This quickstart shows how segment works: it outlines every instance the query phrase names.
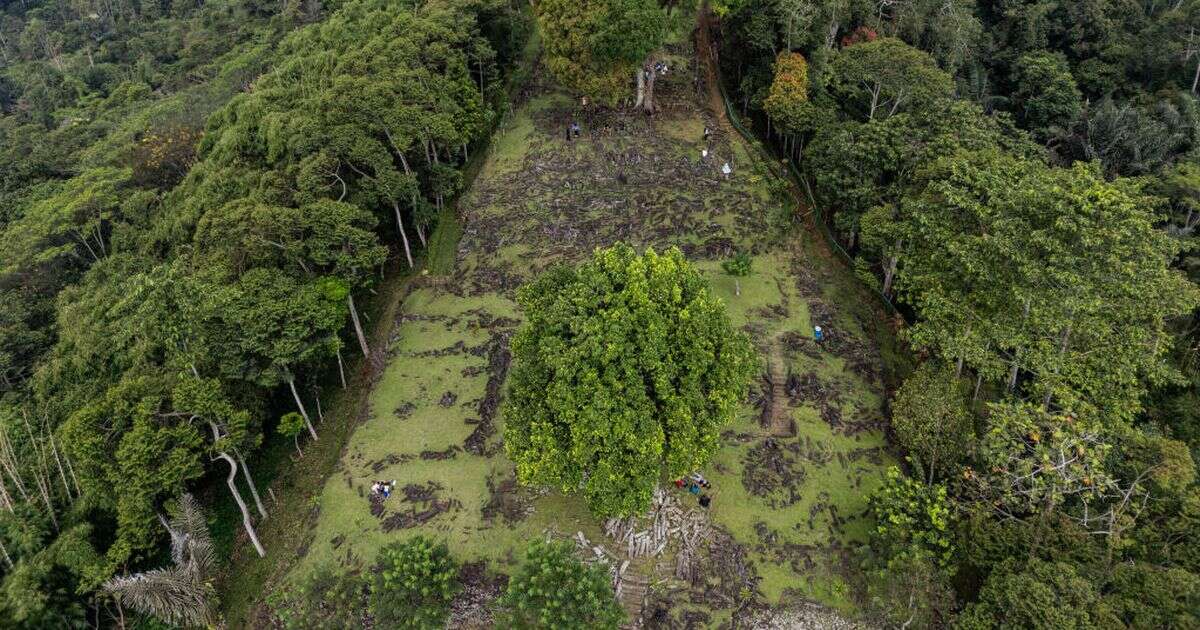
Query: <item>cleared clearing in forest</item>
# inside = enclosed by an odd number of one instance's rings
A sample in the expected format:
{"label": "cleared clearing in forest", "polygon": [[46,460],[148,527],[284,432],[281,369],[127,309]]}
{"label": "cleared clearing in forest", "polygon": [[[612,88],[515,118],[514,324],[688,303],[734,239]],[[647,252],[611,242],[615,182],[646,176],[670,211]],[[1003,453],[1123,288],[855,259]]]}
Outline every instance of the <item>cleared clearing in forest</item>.
{"label": "cleared clearing in forest", "polygon": [[[713,482],[713,543],[703,546],[698,584],[672,580],[670,556],[633,562],[632,570],[651,584],[647,614],[660,608],[676,619],[722,621],[746,604],[746,594],[774,605],[807,597],[845,610],[853,609],[856,581],[848,549],[866,535],[865,499],[893,458],[885,451],[881,344],[890,349],[891,339],[865,291],[794,222],[795,209],[775,166],[719,124],[695,80],[689,17],[680,16],[668,54],[669,74],[659,79],[657,93],[662,111],[653,118],[626,112],[584,112],[539,70],[515,103],[472,190],[460,202],[461,233],[453,266],[443,265],[417,280],[402,305],[388,349],[388,366],[371,396],[370,411],[352,435],[339,467],[322,490],[310,534],[290,574],[293,578],[326,562],[362,569],[382,544],[419,533],[447,540],[453,553],[463,562],[485,562],[466,572],[486,593],[487,573],[509,572],[527,540],[550,533],[570,538],[581,531],[590,542],[616,548],[580,500],[551,491],[517,488],[501,442],[503,419],[499,413],[509,359],[507,340],[521,319],[513,301],[515,288],[552,263],[575,261],[618,240],[661,249],[677,244],[704,271],[728,307],[733,323],[750,333],[762,357],[762,372],[714,462],[703,473]],[[753,274],[734,280],[719,264],[736,250],[753,252]],[[369,485],[375,480],[397,480],[397,491],[385,502],[369,501]],[[700,159],[705,125],[714,130],[707,162]],[[566,127],[574,119],[584,125],[582,137],[567,142]],[[828,330],[824,344],[811,341],[814,322]],[[719,171],[727,159],[735,170],[727,181]]]}

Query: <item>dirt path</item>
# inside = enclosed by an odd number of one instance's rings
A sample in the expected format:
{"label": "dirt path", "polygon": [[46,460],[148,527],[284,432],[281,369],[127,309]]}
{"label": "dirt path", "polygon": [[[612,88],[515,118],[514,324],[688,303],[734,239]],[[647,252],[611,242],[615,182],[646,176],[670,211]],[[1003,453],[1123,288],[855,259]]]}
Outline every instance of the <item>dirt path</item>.
{"label": "dirt path", "polygon": [[626,614],[626,622],[622,627],[628,629],[642,628],[641,617],[648,593],[648,580],[631,568],[626,571],[621,580],[621,590],[619,601]]}
{"label": "dirt path", "polygon": [[[707,88],[707,104],[713,115],[724,132],[735,135],[740,135],[728,118],[723,98],[719,86],[720,80],[717,51],[711,40],[711,34],[714,27],[714,20],[710,9],[706,3],[697,13],[696,51],[698,59],[702,60],[705,74],[705,84]],[[802,214],[806,226],[813,234],[812,242],[816,245],[816,250],[827,262],[834,263],[835,257],[816,224],[814,213],[808,210]],[[785,174],[783,178],[787,184],[793,198],[801,209],[808,207],[805,192],[797,181]]]}
{"label": "dirt path", "polygon": [[768,357],[768,377],[771,388],[770,409],[769,413],[770,423],[769,429],[772,436],[791,437],[796,434],[796,428],[791,416],[786,388],[787,374],[781,340],[777,338],[772,341],[770,353]]}

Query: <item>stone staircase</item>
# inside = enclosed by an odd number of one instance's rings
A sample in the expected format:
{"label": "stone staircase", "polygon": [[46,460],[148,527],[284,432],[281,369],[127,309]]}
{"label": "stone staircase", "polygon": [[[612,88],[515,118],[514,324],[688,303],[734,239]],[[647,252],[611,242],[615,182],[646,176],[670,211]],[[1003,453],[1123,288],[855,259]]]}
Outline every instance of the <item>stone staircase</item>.
{"label": "stone staircase", "polygon": [[648,595],[649,583],[647,579],[637,571],[629,569],[622,575],[620,585],[619,601],[626,614],[626,622],[622,628],[633,629],[641,628],[642,624],[641,616]]}

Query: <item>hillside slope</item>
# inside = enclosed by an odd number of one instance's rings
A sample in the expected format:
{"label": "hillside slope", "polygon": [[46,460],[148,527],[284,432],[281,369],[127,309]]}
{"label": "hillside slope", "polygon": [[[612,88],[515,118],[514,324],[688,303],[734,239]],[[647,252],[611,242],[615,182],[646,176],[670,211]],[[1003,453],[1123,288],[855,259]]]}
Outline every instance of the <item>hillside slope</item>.
{"label": "hillside slope", "polygon": [[[784,184],[752,146],[727,132],[709,108],[706,82],[697,78],[688,18],[680,16],[657,92],[662,111],[652,119],[636,113],[587,110],[559,90],[541,69],[519,98],[473,188],[460,203],[462,233],[455,262],[430,269],[403,302],[389,349],[389,365],[371,397],[371,411],[353,435],[339,467],[320,495],[319,512],[292,577],[329,562],[361,568],[384,543],[420,533],[448,540],[453,553],[466,562],[485,561],[490,572],[508,572],[527,539],[543,535],[577,536],[621,553],[577,498],[516,487],[511,464],[503,454],[500,406],[509,359],[507,340],[521,320],[513,299],[515,288],[552,263],[579,261],[595,248],[619,241],[661,249],[677,245],[704,270],[727,305],[735,325],[749,331],[762,356],[762,374],[706,476],[712,481],[714,500],[693,583],[674,578],[675,545],[656,560],[635,559],[630,569],[651,583],[646,614],[717,623],[756,602],[778,604],[804,597],[851,610],[856,589],[847,549],[865,537],[865,494],[877,484],[890,457],[884,450],[882,366],[876,338],[889,342],[888,333],[847,270],[832,265],[795,223],[796,210]],[[752,275],[737,280],[721,271],[720,262],[739,250],[754,253]],[[382,503],[368,500],[369,486],[375,480],[397,480],[397,493]],[[715,130],[708,160],[701,160],[705,127]],[[811,340],[816,322],[830,331],[823,345]],[[583,125],[581,137],[567,141],[566,128],[574,120]],[[695,498],[679,493],[675,498],[684,508],[695,508]],[[719,170],[727,160],[734,171],[727,180]]]}

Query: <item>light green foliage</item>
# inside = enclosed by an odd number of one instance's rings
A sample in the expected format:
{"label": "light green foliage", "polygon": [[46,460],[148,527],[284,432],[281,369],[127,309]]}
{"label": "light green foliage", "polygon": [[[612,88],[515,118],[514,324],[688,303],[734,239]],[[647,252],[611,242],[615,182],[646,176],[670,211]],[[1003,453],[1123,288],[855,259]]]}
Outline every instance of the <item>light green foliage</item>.
{"label": "light green foliage", "polygon": [[599,565],[585,565],[573,555],[573,545],[565,542],[547,542],[535,540],[528,548],[522,565],[510,579],[507,591],[498,602],[498,627],[522,630],[546,628],[613,630],[617,629],[625,616],[616,599],[605,570]]}
{"label": "light green foliage", "polygon": [[645,58],[661,44],[666,34],[666,15],[654,0],[546,0],[536,3],[535,10],[545,46],[547,66],[564,85],[609,105],[630,94],[636,69],[640,68]]}
{"label": "light green foliage", "polygon": [[900,297],[914,307],[920,319],[907,331],[914,347],[936,351],[948,360],[962,360],[992,382],[1003,382],[1014,366],[1031,377],[1025,388],[1029,396],[1075,410],[1102,410],[1113,417],[1129,419],[1138,411],[1146,383],[1161,383],[1174,377],[1174,370],[1161,360],[1168,349],[1166,322],[1200,304],[1200,292],[1168,264],[1180,245],[1155,227],[1154,202],[1129,181],[1108,182],[1091,166],[1057,169],[995,152],[960,154],[940,160],[925,174],[929,182],[920,195],[904,199],[898,208],[884,210],[888,217],[872,223],[871,243],[900,243],[897,285]]}
{"label": "light green foliage", "polygon": [[6,275],[55,262],[58,257],[70,257],[94,263],[108,255],[105,231],[119,217],[122,200],[122,188],[127,184],[130,174],[128,169],[100,168],[89,170],[61,184],[43,186],[38,199],[26,208],[22,217],[9,226],[0,242],[0,274]]}
{"label": "light green foliage", "polygon": [[221,437],[212,445],[215,452],[232,450],[246,445],[257,446],[257,439],[249,439],[250,417],[246,411],[235,408],[226,396],[219,381],[215,379],[189,378],[185,377],[179,379],[172,392],[172,404],[174,409],[181,412],[194,415],[196,420],[202,423],[210,423],[217,426]]}
{"label": "light green foliage", "polygon": [[946,487],[940,484],[926,485],[903,474],[895,466],[888,469],[885,484],[870,496],[869,505],[875,517],[876,524],[869,542],[881,565],[900,556],[911,555],[929,559],[942,569],[949,569],[954,552],[950,534],[951,520],[951,508],[948,503]]}
{"label": "light green foliage", "polygon": [[[275,462],[256,458],[263,419],[279,413],[271,388],[317,372],[335,353],[359,293],[382,277],[393,220],[424,236],[432,221],[430,209],[460,191],[468,149],[491,128],[523,20],[518,9],[498,1],[448,0],[419,4],[372,1],[267,5],[221,0],[192,3],[79,3],[43,1],[0,6],[0,390],[36,422],[12,424],[33,443],[6,465],[6,483],[25,479],[19,502],[32,501],[52,526],[12,571],[0,553],[0,618],[33,627],[72,627],[93,595],[88,591],[118,569],[136,573],[163,539],[153,514],[205,471],[213,455],[225,454],[234,487],[250,482],[250,467]],[[74,529],[81,520],[101,524],[90,538],[102,554],[85,561]],[[79,562],[61,561],[50,552],[58,542]],[[104,612],[93,612],[92,625],[109,623]]]}
{"label": "light green foliage", "polygon": [[448,614],[450,601],[461,586],[457,581],[458,565],[450,556],[446,543],[435,543],[420,535],[402,543],[393,543],[380,549],[370,584],[371,610],[377,623],[384,627],[397,628],[430,629],[443,627]]}
{"label": "light green foliage", "polygon": [[595,252],[590,260],[576,268],[556,267],[520,290],[518,301],[528,321],[512,340],[514,361],[506,410],[505,446],[523,483],[554,485],[566,493],[581,492],[597,515],[630,515],[646,509],[661,473],[677,477],[704,465],[716,450],[720,428],[730,421],[755,365],[747,339],[731,328],[722,303],[711,296],[706,282],[675,248],[660,256],[651,250],[640,256],[626,244]]}
{"label": "light green foliage", "polygon": [[1043,52],[1026,54],[1019,58],[1014,67],[1014,78],[1016,89],[1013,98],[1022,123],[1039,137],[1044,139],[1074,122],[1082,108],[1082,98],[1064,56]]}
{"label": "light green foliage", "polygon": [[897,439],[919,466],[920,475],[932,479],[936,476],[946,479],[957,473],[957,466],[969,455],[974,436],[972,417],[966,405],[966,392],[950,370],[932,361],[923,365],[911,375],[897,393],[892,405],[892,427]]}
{"label": "light green foliage", "polygon": [[292,439],[296,439],[299,434],[304,431],[306,426],[303,416],[296,412],[290,412],[280,417],[277,429],[279,434]]}
{"label": "light green foliage", "polygon": [[996,568],[984,584],[977,603],[969,604],[958,620],[955,627],[964,630],[983,630],[995,628],[1019,628],[1033,630],[1076,630],[1118,627],[1108,607],[1102,604],[1094,586],[1081,576],[1072,564],[1064,562],[1048,562],[1032,560],[1024,565],[1015,561],[1007,562]]}
{"label": "light green foliage", "polygon": [[883,38],[869,42],[861,43],[842,49],[834,58],[830,66],[827,88],[842,113],[848,118],[861,121],[883,119],[905,111],[920,111],[936,101],[951,96],[953,86],[950,76],[938,68],[936,62],[928,54],[897,39]]}
{"label": "light green foliage", "polygon": [[930,484],[908,477],[895,466],[888,469],[884,483],[870,495],[868,503],[874,524],[870,532],[864,565],[867,575],[868,609],[888,622],[898,624],[917,622],[924,626],[949,613],[953,606],[953,593],[949,582],[955,571],[955,548],[953,542],[954,506],[943,484]]}

